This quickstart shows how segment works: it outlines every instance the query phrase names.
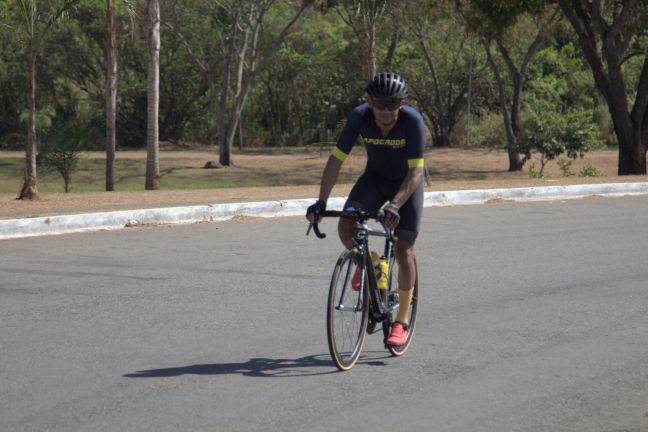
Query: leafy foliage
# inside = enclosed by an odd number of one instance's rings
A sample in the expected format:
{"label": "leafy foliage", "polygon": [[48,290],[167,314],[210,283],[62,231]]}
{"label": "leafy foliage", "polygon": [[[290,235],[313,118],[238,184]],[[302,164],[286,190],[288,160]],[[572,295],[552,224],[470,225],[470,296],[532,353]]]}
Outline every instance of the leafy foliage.
{"label": "leafy foliage", "polygon": [[588,164],[583,167],[579,173],[579,177],[599,177],[604,175],[604,173],[603,173],[588,163]]}
{"label": "leafy foliage", "polygon": [[534,152],[541,154],[541,165],[539,173],[542,173],[547,162],[555,159],[563,154],[572,159],[583,156],[587,151],[603,148],[605,144],[593,119],[593,110],[595,105],[593,84],[586,68],[573,45],[570,43],[558,49],[548,48],[538,53],[538,61],[531,67],[530,78],[527,83],[529,107],[525,119],[522,151],[529,157]]}
{"label": "leafy foliage", "polygon": [[[484,34],[470,23],[495,23],[489,31],[502,30],[498,35],[511,47],[511,54],[517,62],[530,38],[529,27],[547,2],[540,0],[517,1],[407,0],[369,3],[381,6],[377,37],[377,67],[399,70],[410,82],[413,105],[424,113],[433,143],[505,147],[506,136],[501,125],[495,79],[486,65],[486,54],[480,41]],[[281,46],[257,76],[242,113],[242,126],[236,141],[245,146],[296,146],[325,141],[351,110],[365,98],[366,40],[347,24],[335,8],[353,6],[354,2],[320,1],[299,19]],[[162,2],[160,141],[216,144],[217,112],[224,74],[236,80],[236,67],[225,68],[224,60],[228,45],[227,33],[233,23],[229,8],[240,2],[248,6],[252,0],[190,0]],[[604,106],[594,98],[595,88],[589,68],[574,43],[576,38],[567,22],[554,28],[546,46],[529,65],[524,86],[523,121],[524,153],[540,152],[547,158],[578,154],[601,145],[592,111]],[[53,123],[57,128],[82,123],[101,136],[104,126],[104,2],[81,0],[64,20],[51,27],[48,41],[38,59],[38,111],[42,126]],[[119,147],[143,147],[146,127],[146,49],[144,29],[133,14],[139,13],[137,2],[117,2],[119,58],[117,129]],[[25,92],[24,61],[26,46],[13,29],[20,23],[10,0],[0,0],[0,148],[20,148],[24,143]],[[257,43],[261,51],[270,49],[273,39],[300,2],[274,1],[268,11]],[[633,56],[628,57],[624,65],[630,85],[637,85],[646,45],[646,33],[641,31],[631,45]],[[227,91],[228,101],[234,97],[234,86]],[[425,57],[421,43],[428,49],[429,59]]]}
{"label": "leafy foliage", "polygon": [[557,162],[557,166],[558,164],[560,170],[563,177],[572,177],[575,175],[571,170],[572,161],[568,159],[559,159]]}
{"label": "leafy foliage", "polygon": [[542,173],[547,162],[555,159],[559,156],[565,154],[572,159],[583,156],[587,152],[604,146],[597,129],[585,112],[571,112],[564,114],[559,114],[548,112],[530,114],[525,125],[525,138],[523,142],[523,149],[529,158],[532,151],[541,154],[541,166],[540,173]]}
{"label": "leafy foliage", "polygon": [[83,152],[87,147],[89,142],[93,141],[93,135],[92,130],[81,126],[75,127],[63,128],[54,130],[45,140],[37,159],[42,171],[47,172],[57,172],[63,179],[65,192],[69,193],[72,176],[78,168],[79,163],[83,157]]}

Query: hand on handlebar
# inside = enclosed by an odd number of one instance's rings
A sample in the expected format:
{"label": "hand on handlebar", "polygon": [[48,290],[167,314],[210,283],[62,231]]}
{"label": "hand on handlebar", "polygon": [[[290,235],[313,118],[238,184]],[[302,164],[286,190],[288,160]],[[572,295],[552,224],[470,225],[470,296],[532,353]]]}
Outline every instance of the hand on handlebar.
{"label": "hand on handlebar", "polygon": [[316,203],[308,207],[306,214],[306,218],[312,223],[319,223],[322,219],[321,215],[326,209],[326,202],[322,200],[318,200]]}
{"label": "hand on handlebar", "polygon": [[[354,221],[359,224],[363,224],[368,220],[372,219],[380,223],[387,237],[393,241],[392,236],[393,227],[397,226],[400,220],[398,213],[398,207],[390,203],[382,209],[375,213],[370,213],[360,209],[348,208],[343,211],[327,211],[320,207],[320,211],[316,212],[318,202],[308,208],[306,216],[310,222],[306,235],[309,235],[310,231],[314,230],[318,238],[322,239],[327,236],[319,231],[318,223],[325,217],[335,217],[346,218]],[[388,224],[388,220],[390,221],[391,227]]]}
{"label": "hand on handlebar", "polygon": [[398,225],[400,221],[400,216],[398,212],[399,207],[391,203],[386,204],[383,209],[385,216],[384,220],[387,227],[391,230],[395,229]]}

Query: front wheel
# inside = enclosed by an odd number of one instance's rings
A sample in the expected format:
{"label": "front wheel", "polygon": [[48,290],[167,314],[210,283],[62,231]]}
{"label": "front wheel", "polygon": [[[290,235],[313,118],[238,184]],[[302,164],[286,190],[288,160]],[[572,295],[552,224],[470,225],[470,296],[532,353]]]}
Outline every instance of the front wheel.
{"label": "front wheel", "polygon": [[[414,261],[415,269],[415,275],[412,298],[409,307],[408,317],[409,317],[407,329],[408,335],[405,344],[401,346],[392,346],[388,345],[387,348],[392,355],[397,356],[403,355],[409,347],[413,338],[415,329],[418,306],[418,300],[419,292],[418,287],[419,283],[417,262],[415,257]],[[390,270],[389,285],[389,291],[390,304],[397,303],[398,289],[398,266],[394,261]],[[398,312],[396,308],[391,315],[390,324],[394,322]],[[385,337],[388,337],[388,329],[385,327]]]}
{"label": "front wheel", "polygon": [[345,371],[351,369],[355,364],[360,356],[365,338],[368,320],[368,289],[365,275],[365,282],[362,289],[354,290],[352,286],[352,280],[360,261],[357,253],[352,250],[346,250],[341,255],[336,264],[332,278],[329,293],[327,309],[327,334],[330,353],[338,369]]}

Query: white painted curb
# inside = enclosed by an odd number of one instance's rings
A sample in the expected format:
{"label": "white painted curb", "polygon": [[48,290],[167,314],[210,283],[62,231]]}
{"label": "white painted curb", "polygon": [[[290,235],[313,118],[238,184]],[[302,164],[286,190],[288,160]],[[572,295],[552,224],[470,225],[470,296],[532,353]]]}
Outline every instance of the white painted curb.
{"label": "white painted curb", "polygon": [[502,189],[469,190],[432,192],[425,193],[425,206],[444,205],[461,205],[480,204],[492,201],[502,200],[519,201],[541,201],[552,200],[575,199],[590,196],[616,196],[648,194],[648,183],[612,183],[608,184],[596,184],[538,187]]}
{"label": "white painted curb", "polygon": [[[0,240],[7,239],[88,231],[110,230],[143,225],[186,224],[205,222],[223,221],[237,217],[271,217],[304,215],[307,207],[313,203],[315,199],[296,199],[292,200],[243,203],[236,203],[150,209],[145,209],[19,219],[0,220]],[[479,204],[500,200],[515,201],[532,201],[574,199],[594,195],[601,196],[648,195],[648,183],[612,183],[600,184],[518,188],[429,192],[425,193],[424,206],[464,205]],[[346,198],[338,197],[329,199],[328,208],[341,208]]]}

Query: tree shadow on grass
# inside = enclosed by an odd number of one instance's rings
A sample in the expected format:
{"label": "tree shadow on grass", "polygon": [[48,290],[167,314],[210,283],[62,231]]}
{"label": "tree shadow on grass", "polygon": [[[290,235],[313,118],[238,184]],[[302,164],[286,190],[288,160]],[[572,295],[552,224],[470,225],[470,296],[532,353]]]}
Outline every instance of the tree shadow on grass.
{"label": "tree shadow on grass", "polygon": [[[157,369],[145,370],[123,375],[128,378],[165,378],[186,375],[223,375],[238,374],[251,377],[272,378],[282,377],[284,378],[323,375],[339,372],[328,354],[321,354],[292,359],[251,358],[249,361],[239,363],[203,364]],[[356,366],[386,366],[384,359],[392,357],[382,352],[367,352],[360,357]]]}

